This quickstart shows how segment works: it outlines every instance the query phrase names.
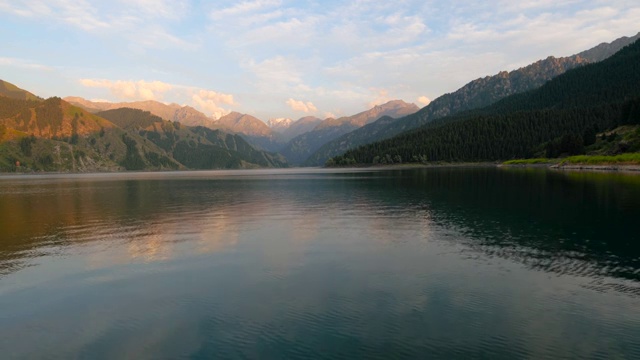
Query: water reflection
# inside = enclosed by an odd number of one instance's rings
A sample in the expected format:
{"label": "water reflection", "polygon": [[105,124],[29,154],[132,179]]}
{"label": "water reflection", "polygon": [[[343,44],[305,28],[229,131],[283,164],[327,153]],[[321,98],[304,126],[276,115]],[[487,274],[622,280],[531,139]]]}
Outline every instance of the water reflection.
{"label": "water reflection", "polygon": [[441,171],[438,176],[429,176],[429,172],[423,171],[419,179],[404,177],[410,186],[421,189],[433,208],[438,208],[434,213],[434,220],[439,223],[454,225],[467,241],[466,245],[492,255],[516,259],[541,270],[582,275],[606,275],[639,281],[640,255],[640,233],[634,230],[634,223],[640,214],[640,177],[617,174],[565,173],[527,169],[506,169],[497,172],[493,169],[476,170],[471,172],[456,169],[448,171]]}
{"label": "water reflection", "polygon": [[58,357],[193,357],[308,358],[330,353],[333,358],[447,357],[538,358],[577,357],[605,358],[640,356],[636,335],[640,327],[638,281],[640,252],[636,225],[640,203],[640,177],[609,174],[565,173],[525,169],[455,168],[384,171],[250,172],[220,176],[214,173],[89,177],[71,177],[0,180],[0,265],[0,347],[25,358],[54,353]]}
{"label": "water reflection", "polygon": [[[636,280],[640,278],[640,233],[632,228],[640,212],[640,177],[619,174],[565,173],[525,169],[426,169],[386,172],[361,172],[297,177],[293,174],[264,181],[265,177],[195,178],[130,180],[70,179],[3,180],[0,195],[0,226],[4,232],[0,244],[0,268],[4,275],[17,270],[32,258],[64,252],[65,248],[98,242],[102,247],[117,249],[122,260],[137,259],[144,261],[169,260],[177,253],[212,252],[235,246],[242,232],[269,227],[267,223],[280,222],[287,225],[288,233],[278,234],[292,239],[291,244],[311,242],[317,237],[320,226],[349,229],[351,219],[367,220],[362,237],[388,242],[429,239],[435,223],[441,231],[456,230],[448,236],[461,239],[470,249],[494,256],[516,259],[532,267],[547,271],[587,275],[597,274]],[[398,231],[415,231],[413,235],[397,236]],[[406,226],[414,222],[421,226]]]}

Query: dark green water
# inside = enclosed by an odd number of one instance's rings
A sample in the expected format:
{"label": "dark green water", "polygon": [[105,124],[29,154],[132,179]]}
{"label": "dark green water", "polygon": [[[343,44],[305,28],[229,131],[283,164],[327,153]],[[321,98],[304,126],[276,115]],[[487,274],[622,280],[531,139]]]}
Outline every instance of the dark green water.
{"label": "dark green water", "polygon": [[304,170],[0,177],[0,347],[3,358],[132,358],[343,358],[509,358],[640,358],[640,175],[564,173],[533,169],[439,168],[404,170]]}

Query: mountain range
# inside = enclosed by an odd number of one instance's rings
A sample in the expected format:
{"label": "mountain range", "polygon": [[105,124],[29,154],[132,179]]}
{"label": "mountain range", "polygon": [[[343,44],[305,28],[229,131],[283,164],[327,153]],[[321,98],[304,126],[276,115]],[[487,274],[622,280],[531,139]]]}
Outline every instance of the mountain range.
{"label": "mountain range", "polygon": [[310,156],[306,163],[311,166],[322,165],[329,158],[343,153],[359,146],[389,138],[399,134],[419,127],[433,120],[490,105],[501,99],[514,94],[523,93],[540,87],[550,80],[570,70],[590,63],[594,63],[610,57],[622,48],[640,39],[640,33],[632,37],[623,37],[610,43],[604,43],[575,55],[561,58],[549,57],[511,72],[503,71],[493,76],[489,76],[471,81],[455,92],[440,96],[419,111],[409,116],[393,121],[386,119],[370,124],[323,145],[318,151]]}
{"label": "mountain range", "polygon": [[[312,166],[322,165],[331,157],[333,162],[352,158],[337,156],[344,153],[357,157],[353,149],[405,134],[421,133],[426,139],[433,123],[439,129],[446,122],[459,122],[469,116],[477,116],[495,104],[513,103],[512,99],[537,91],[564,74],[608,60],[612,55],[640,38],[640,33],[633,37],[624,37],[568,57],[556,58],[551,56],[521,68],[473,80],[454,92],[440,96],[422,109],[401,100],[393,100],[351,116],[323,119],[308,116],[297,120],[282,118],[263,121],[251,115],[233,112],[216,119],[207,116],[193,107],[150,101],[115,103],[88,100],[78,97],[43,99],[10,83],[0,80],[0,169],[15,169],[17,163],[34,170],[83,171],[158,169],[273,167],[293,165]],[[490,116],[498,116],[496,112],[487,111]],[[415,138],[408,142],[415,144]]]}
{"label": "mountain range", "polygon": [[[429,122],[413,130],[388,139],[362,146],[330,159],[329,163],[336,164],[453,161],[502,161],[512,159],[538,157],[553,157],[582,154],[597,141],[596,134],[600,133],[601,141],[610,142],[616,138],[615,129],[622,125],[640,125],[640,40],[636,40],[605,60],[572,69],[552,79],[537,89],[509,96],[491,105],[478,109],[460,113]],[[629,151],[640,151],[640,145],[622,141],[609,156]]]}
{"label": "mountain range", "polygon": [[[306,158],[320,146],[336,137],[365,125],[385,115],[401,117],[419,110],[417,106],[398,100],[391,101],[355,115],[343,117],[336,119],[331,118],[323,120],[315,117],[304,117],[296,121],[289,119],[275,119],[265,122],[251,115],[234,112],[225,115],[217,119],[210,118],[192,107],[175,104],[166,104],[152,100],[136,102],[113,103],[105,102],[96,102],[77,97],[67,97],[63,99],[92,113],[122,108],[131,108],[146,111],[167,121],[176,121],[188,126],[202,126],[210,129],[219,130],[240,135],[247,141],[255,147],[270,152],[281,152],[292,164],[302,164]],[[302,138],[297,137],[310,133]]]}
{"label": "mountain range", "polygon": [[313,130],[300,134],[289,141],[280,151],[288,160],[291,164],[298,165],[304,164],[308,157],[323,145],[341,136],[376,120],[383,116],[396,117],[401,117],[416,112],[419,108],[414,104],[407,103],[401,100],[393,100],[381,105],[376,105],[371,109],[352,116],[335,119],[332,118],[326,119],[318,124]]}
{"label": "mountain range", "polygon": [[219,130],[212,130],[201,126],[190,127],[175,121],[168,121],[139,109],[121,108],[93,113],[56,97],[43,100],[15,85],[3,82],[3,89],[9,89],[0,93],[0,171],[96,171],[202,169],[268,167],[287,167],[286,160],[280,156],[255,149],[240,136]]}

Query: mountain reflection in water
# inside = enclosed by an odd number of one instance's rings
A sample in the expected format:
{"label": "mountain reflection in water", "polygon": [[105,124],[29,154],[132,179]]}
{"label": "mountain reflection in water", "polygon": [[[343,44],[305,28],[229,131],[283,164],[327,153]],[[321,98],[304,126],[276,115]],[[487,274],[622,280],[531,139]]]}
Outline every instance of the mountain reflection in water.
{"label": "mountain reflection in water", "polygon": [[0,177],[0,347],[16,357],[159,357],[333,357],[337,358],[440,357],[639,357],[640,349],[636,336],[640,329],[640,234],[636,225],[640,210],[640,176],[511,168],[428,168],[397,170],[379,169],[339,170],[309,169],[242,171],[25,176]]}

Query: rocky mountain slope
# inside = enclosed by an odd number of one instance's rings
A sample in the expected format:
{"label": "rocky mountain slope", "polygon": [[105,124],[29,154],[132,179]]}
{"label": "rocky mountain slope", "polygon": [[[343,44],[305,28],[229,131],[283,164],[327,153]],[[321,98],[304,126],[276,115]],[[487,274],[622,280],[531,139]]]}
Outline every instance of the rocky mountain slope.
{"label": "rocky mountain slope", "polygon": [[401,100],[393,100],[381,105],[374,106],[373,108],[349,117],[342,117],[337,119],[329,118],[319,123],[312,131],[304,133],[290,140],[284,148],[280,151],[288,160],[292,164],[299,165],[304,164],[308,157],[323,145],[330,141],[339,137],[344,134],[354,130],[383,116],[397,117],[401,117],[416,111],[420,109],[414,104],[407,103]]}
{"label": "rocky mountain slope", "polygon": [[291,124],[288,128],[281,133],[281,136],[284,141],[289,141],[295,137],[307,132],[311,131],[323,121],[322,119],[312,116],[308,116],[299,119]]}
{"label": "rocky mountain slope", "polygon": [[174,104],[166,104],[152,100],[146,101],[113,103],[109,102],[98,102],[90,101],[80,97],[66,97],[65,100],[92,113],[110,110],[125,108],[139,109],[148,112],[165,120],[179,122],[187,126],[202,126],[210,129],[223,131],[241,135],[253,145],[269,151],[278,151],[284,143],[270,127],[262,121],[250,115],[232,112],[216,120],[207,116],[193,107]]}
{"label": "rocky mountain slope", "polygon": [[232,112],[213,122],[209,128],[213,129],[217,129],[241,135],[252,145],[260,149],[271,152],[277,152],[282,147],[283,143],[280,139],[277,133],[272,130],[266,123],[255,117],[247,114],[243,114],[236,112]]}
{"label": "rocky mountain slope", "polygon": [[267,137],[274,136],[273,132],[266,123],[250,115],[236,112],[232,112],[216,120],[213,124],[214,128],[222,129],[230,132],[244,134],[250,136],[262,136]]}
{"label": "rocky mountain slope", "polygon": [[273,130],[273,131],[278,133],[282,133],[288,129],[292,124],[294,122],[292,119],[286,118],[273,118],[275,119],[270,119],[266,122],[267,126]]}
{"label": "rocky mountain slope", "polygon": [[472,81],[456,91],[439,97],[416,113],[393,122],[385,121],[365,126],[343,136],[322,147],[317,153],[310,156],[308,165],[321,165],[329,158],[359,146],[392,137],[402,132],[414,129],[436,119],[489,105],[510,95],[521,93],[538,88],[548,81],[569,70],[607,58],[640,37],[640,33],[633,37],[624,37],[609,43],[603,43],[593,48],[572,56],[560,58],[549,57],[522,68],[508,72],[503,71],[493,76],[489,76]]}
{"label": "rocky mountain slope", "polygon": [[205,114],[190,106],[181,106],[175,103],[167,104],[152,100],[133,102],[120,102],[118,103],[90,101],[80,97],[65,97],[64,100],[74,105],[82,108],[90,112],[95,113],[103,111],[125,108],[137,109],[148,112],[165,120],[172,121],[177,121],[187,126],[198,126],[213,127],[214,119],[206,116]]}
{"label": "rocky mountain slope", "polygon": [[56,97],[45,100],[25,100],[24,91],[10,84],[10,97],[0,94],[0,171],[109,171],[134,170],[239,168],[258,167],[281,167],[287,165],[283,157],[254,149],[240,136],[202,127],[189,127],[176,122],[167,121],[148,112],[124,108],[111,110],[94,114]]}
{"label": "rocky mountain slope", "polygon": [[178,122],[172,122],[164,120],[150,113],[135,109],[121,108],[98,113],[96,114],[127,130],[135,132],[145,139],[155,144],[186,167],[196,169],[219,168],[274,167],[286,167],[286,161],[281,156],[264,152],[255,149],[240,136],[219,130],[213,130],[202,126],[196,127],[185,126]]}
{"label": "rocky mountain slope", "polygon": [[[637,126],[640,121],[640,39],[603,61],[579,67],[558,76],[537,89],[507,97],[489,106],[430,122],[416,129],[386,140],[359,147],[329,160],[335,164],[419,162],[445,161],[449,162],[468,161],[499,161],[535,157],[561,157],[585,153],[586,148],[595,144],[598,132],[610,142],[616,138],[610,132],[622,125]],[[632,150],[633,144],[628,143],[616,149],[616,154]]]}
{"label": "rocky mountain slope", "polygon": [[128,132],[107,120],[72,105],[59,98],[52,98],[35,103],[23,100],[22,109],[18,109],[16,103],[11,103],[4,97],[0,97],[0,108],[12,107],[15,115],[0,117],[0,171],[106,171],[152,169],[178,169],[184,167],[153,144],[147,144],[138,134]]}

